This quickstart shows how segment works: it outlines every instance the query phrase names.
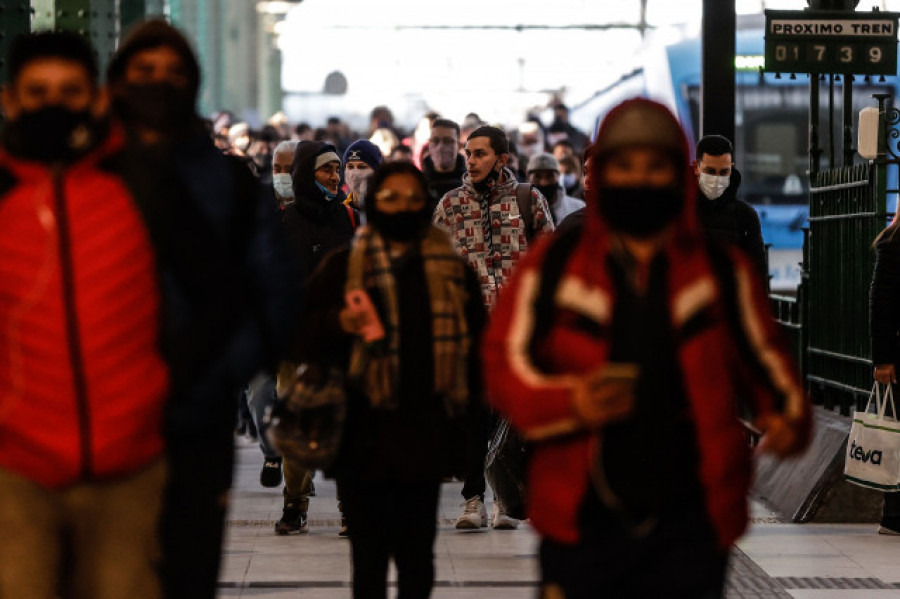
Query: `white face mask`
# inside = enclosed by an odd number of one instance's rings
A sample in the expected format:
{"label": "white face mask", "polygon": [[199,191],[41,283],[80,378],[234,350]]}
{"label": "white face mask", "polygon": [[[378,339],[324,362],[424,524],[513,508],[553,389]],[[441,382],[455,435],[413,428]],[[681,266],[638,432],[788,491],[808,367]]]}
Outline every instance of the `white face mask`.
{"label": "white face mask", "polygon": [[291,175],[288,173],[279,173],[277,174],[273,174],[273,185],[277,195],[282,198],[293,198],[292,181]]}
{"label": "white face mask", "polygon": [[724,192],[730,183],[730,176],[717,176],[702,172],[699,176],[699,186],[705,197],[710,200],[718,199]]}
{"label": "white face mask", "polygon": [[353,193],[355,197],[361,197],[365,192],[365,188],[367,180],[374,172],[372,168],[366,168],[364,169],[349,169],[345,170],[344,178],[349,190]]}
{"label": "white face mask", "polygon": [[560,182],[563,187],[567,189],[573,188],[576,184],[577,177],[575,173],[562,173],[561,176]]}

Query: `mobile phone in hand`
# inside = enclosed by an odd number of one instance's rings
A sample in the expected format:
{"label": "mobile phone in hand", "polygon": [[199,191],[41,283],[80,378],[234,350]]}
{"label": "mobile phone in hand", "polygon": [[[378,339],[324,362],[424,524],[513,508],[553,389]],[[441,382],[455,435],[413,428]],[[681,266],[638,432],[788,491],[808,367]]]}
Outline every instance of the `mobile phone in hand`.
{"label": "mobile phone in hand", "polygon": [[385,332],[376,310],[371,300],[366,292],[361,289],[354,289],[346,293],[345,302],[354,314],[364,316],[364,324],[361,331],[361,335],[364,341],[369,343],[381,340],[385,337]]}

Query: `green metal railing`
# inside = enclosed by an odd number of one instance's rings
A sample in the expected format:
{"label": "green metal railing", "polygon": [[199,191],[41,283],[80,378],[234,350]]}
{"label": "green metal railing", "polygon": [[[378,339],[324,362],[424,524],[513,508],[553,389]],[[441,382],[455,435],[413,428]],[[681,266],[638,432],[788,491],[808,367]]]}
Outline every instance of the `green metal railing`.
{"label": "green metal railing", "polygon": [[862,405],[870,391],[872,378],[868,315],[868,295],[874,262],[874,254],[871,248],[872,241],[884,226],[884,193],[877,184],[879,169],[885,166],[872,163],[818,172],[811,183],[810,196],[810,226],[808,250],[809,290],[807,333],[807,381],[814,400],[829,409],[838,409],[842,415],[849,415],[851,407]]}

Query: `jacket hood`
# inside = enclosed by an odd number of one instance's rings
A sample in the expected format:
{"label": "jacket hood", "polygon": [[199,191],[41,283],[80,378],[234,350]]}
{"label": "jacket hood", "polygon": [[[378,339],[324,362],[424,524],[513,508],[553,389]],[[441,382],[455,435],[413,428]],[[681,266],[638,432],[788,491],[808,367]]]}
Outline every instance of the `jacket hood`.
{"label": "jacket hood", "polygon": [[[489,195],[495,195],[497,194],[506,195],[515,193],[515,186],[519,183],[513,171],[507,167],[502,167],[503,181],[494,185],[491,189]],[[462,183],[467,192],[474,197],[479,197],[481,194],[476,190],[469,174],[466,172],[462,177]]]}
{"label": "jacket hood", "polygon": [[611,110],[601,124],[595,141],[588,153],[589,166],[586,173],[585,198],[587,205],[588,227],[595,231],[608,229],[599,208],[601,200],[601,173],[603,165],[612,153],[628,147],[655,147],[674,157],[679,168],[684,201],[676,226],[678,237],[695,234],[698,230],[696,214],[696,176],[689,162],[689,147],[682,128],[670,110],[660,103],[643,98],[634,98],[620,104]]}
{"label": "jacket hood", "polygon": [[321,218],[337,206],[341,206],[344,198],[339,189],[338,197],[333,200],[328,200],[316,184],[314,175],[316,158],[323,153],[332,152],[337,153],[334,146],[325,142],[309,141],[304,141],[297,145],[291,167],[292,185],[295,200],[294,205],[300,212],[317,218]]}

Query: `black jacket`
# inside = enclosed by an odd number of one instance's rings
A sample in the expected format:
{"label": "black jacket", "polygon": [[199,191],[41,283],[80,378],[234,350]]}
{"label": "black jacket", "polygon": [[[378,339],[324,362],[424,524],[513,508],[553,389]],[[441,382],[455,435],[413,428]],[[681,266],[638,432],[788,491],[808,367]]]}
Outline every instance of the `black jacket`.
{"label": "black jacket", "polygon": [[431,156],[426,156],[422,164],[422,169],[429,186],[429,191],[435,205],[449,191],[462,185],[462,178],[466,171],[465,159],[461,155],[457,155],[456,162],[453,171],[444,173],[436,171]]}
{"label": "black jacket", "polygon": [[875,365],[888,364],[900,366],[900,351],[898,351],[898,332],[900,332],[900,235],[887,235],[876,243],[876,258],[870,290],[870,324],[872,351],[872,360]]}
{"label": "black jacket", "polygon": [[761,232],[760,222],[757,212],[752,206],[736,197],[741,181],[741,175],[737,169],[733,169],[729,186],[721,196],[714,200],[708,200],[698,188],[697,195],[697,207],[699,220],[704,230],[716,241],[734,244],[745,252],[756,266],[764,281],[768,281],[768,264],[767,255]]}
{"label": "black jacket", "polygon": [[350,212],[340,196],[332,200],[328,200],[315,184],[314,171],[316,156],[328,151],[337,151],[330,144],[309,141],[301,143],[297,148],[292,165],[292,176],[295,201],[284,208],[283,218],[291,246],[292,252],[299,266],[301,280],[306,280],[326,254],[330,251],[348,242],[352,238],[357,215],[351,220]]}
{"label": "black jacket", "polygon": [[[335,476],[379,480],[429,481],[452,475],[462,476],[468,463],[466,453],[474,421],[485,418],[484,405],[481,399],[480,336],[486,319],[477,279],[472,269],[466,268],[466,286],[468,297],[465,308],[468,329],[472,339],[468,358],[469,410],[465,416],[455,419],[448,418],[443,402],[433,391],[433,355],[431,321],[427,284],[421,254],[413,252],[392,265],[397,283],[400,320],[400,378],[398,392],[399,405],[396,410],[374,410],[361,392],[351,389],[341,453],[333,472]],[[349,248],[343,248],[329,254],[309,280],[301,327],[305,334],[301,353],[303,361],[314,364],[323,372],[334,366],[346,372],[353,338],[341,329],[338,316],[343,307]],[[383,315],[381,296],[377,289],[366,289],[377,309]]]}

